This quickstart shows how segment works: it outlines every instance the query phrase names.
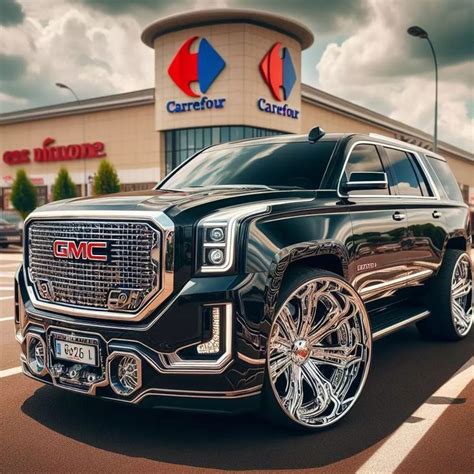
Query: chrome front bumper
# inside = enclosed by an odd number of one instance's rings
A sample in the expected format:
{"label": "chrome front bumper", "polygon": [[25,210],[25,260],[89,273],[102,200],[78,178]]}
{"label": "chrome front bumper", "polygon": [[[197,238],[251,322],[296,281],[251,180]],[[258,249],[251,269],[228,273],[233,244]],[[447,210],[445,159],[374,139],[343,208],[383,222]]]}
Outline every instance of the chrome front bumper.
{"label": "chrome front bumper", "polygon": [[[21,272],[19,272],[16,291],[17,297],[17,309],[15,319],[17,339],[22,348],[21,360],[24,373],[31,378],[68,390],[129,403],[166,407],[179,408],[178,399],[186,399],[185,406],[192,408],[193,400],[197,402],[198,408],[213,411],[233,411],[231,400],[240,400],[247,406],[258,402],[263,383],[265,361],[259,354],[259,341],[254,331],[242,330],[241,325],[244,320],[235,303],[241,290],[251,284],[250,277],[222,277],[223,292],[208,291],[209,278],[191,282],[164,307],[155,313],[145,323],[122,325],[106,321],[89,321],[35,308],[29,299]],[[205,345],[200,329],[196,327],[196,317],[202,309],[209,305],[222,307],[221,329],[223,345],[219,353],[211,356],[203,355],[191,359],[182,357],[184,348]],[[97,344],[99,360],[97,367],[59,362],[53,352],[53,337],[58,334],[91,344]],[[124,358],[133,359],[138,372],[137,385],[127,393],[119,383],[118,368]],[[31,361],[34,356],[30,347],[32,338],[43,343],[44,365],[37,371]],[[241,334],[250,334],[251,339],[243,340]],[[210,403],[221,399],[225,408],[219,403]],[[212,339],[211,333],[206,340]]]}

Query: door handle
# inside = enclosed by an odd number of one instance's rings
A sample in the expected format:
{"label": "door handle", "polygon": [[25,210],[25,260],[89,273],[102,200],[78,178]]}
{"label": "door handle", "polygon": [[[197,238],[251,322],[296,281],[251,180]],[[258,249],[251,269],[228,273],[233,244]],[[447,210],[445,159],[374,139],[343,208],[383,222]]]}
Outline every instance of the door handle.
{"label": "door handle", "polygon": [[442,217],[442,213],[440,211],[435,210],[432,214],[433,218],[438,219]]}
{"label": "door handle", "polygon": [[396,221],[402,221],[406,219],[406,214],[398,211],[396,211],[392,216],[392,218]]}

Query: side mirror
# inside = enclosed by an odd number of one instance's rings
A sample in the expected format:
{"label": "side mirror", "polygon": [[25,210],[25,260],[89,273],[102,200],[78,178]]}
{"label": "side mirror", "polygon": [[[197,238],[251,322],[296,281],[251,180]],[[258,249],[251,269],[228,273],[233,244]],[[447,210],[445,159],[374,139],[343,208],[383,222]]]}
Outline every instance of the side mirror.
{"label": "side mirror", "polygon": [[387,174],[383,172],[352,172],[349,179],[343,186],[344,191],[348,192],[352,191],[361,190],[367,190],[388,189],[388,183]]}

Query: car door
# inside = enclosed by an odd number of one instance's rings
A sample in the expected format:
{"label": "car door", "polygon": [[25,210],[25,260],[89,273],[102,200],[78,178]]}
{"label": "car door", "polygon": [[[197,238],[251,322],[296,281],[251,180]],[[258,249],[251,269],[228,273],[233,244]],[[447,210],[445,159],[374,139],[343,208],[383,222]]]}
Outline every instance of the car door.
{"label": "car door", "polygon": [[[364,299],[372,299],[388,291],[393,291],[397,289],[397,281],[406,271],[405,263],[407,259],[404,252],[403,243],[407,236],[406,210],[397,198],[392,195],[392,190],[389,188],[359,191],[352,191],[348,193],[348,199],[350,203],[353,238],[349,268],[351,282]],[[348,182],[352,173],[377,172],[388,173],[377,144],[368,142],[356,142],[348,145],[348,154],[340,182],[339,189],[343,189],[344,182]]]}
{"label": "car door", "polygon": [[392,178],[392,194],[398,194],[405,207],[407,215],[407,225],[408,237],[405,242],[406,247],[404,253],[406,263],[413,275],[412,284],[416,284],[418,280],[431,276],[432,272],[437,269],[441,262],[443,245],[446,235],[445,218],[433,185],[419,155],[411,150],[384,145],[383,152],[386,156],[388,161]]}

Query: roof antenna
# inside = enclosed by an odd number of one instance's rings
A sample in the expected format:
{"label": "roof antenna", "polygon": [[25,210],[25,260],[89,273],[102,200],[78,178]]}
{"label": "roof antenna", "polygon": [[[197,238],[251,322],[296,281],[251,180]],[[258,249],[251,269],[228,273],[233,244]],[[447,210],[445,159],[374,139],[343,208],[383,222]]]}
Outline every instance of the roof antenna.
{"label": "roof antenna", "polygon": [[311,129],[308,135],[308,140],[312,143],[314,143],[324,136],[327,133],[320,127],[318,126]]}

